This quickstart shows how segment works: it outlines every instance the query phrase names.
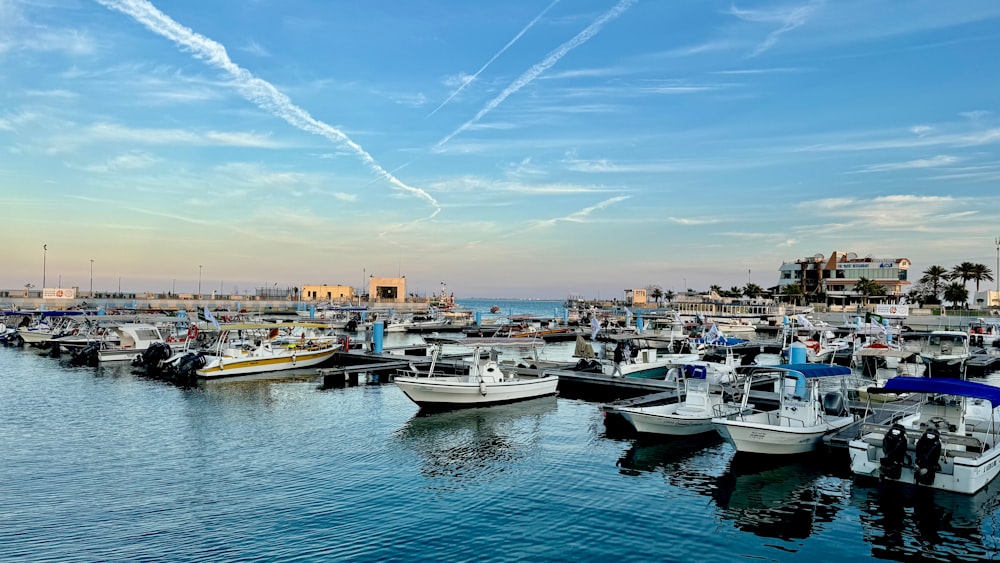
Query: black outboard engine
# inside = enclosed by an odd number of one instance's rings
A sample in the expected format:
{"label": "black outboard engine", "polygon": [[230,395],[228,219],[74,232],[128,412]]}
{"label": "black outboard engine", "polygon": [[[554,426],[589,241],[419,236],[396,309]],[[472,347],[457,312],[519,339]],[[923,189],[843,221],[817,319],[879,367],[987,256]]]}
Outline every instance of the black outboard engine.
{"label": "black outboard engine", "polygon": [[144,368],[148,371],[154,371],[159,369],[161,362],[169,358],[173,353],[171,347],[164,342],[154,342],[133,361],[133,365]]}
{"label": "black outboard engine", "polygon": [[907,440],[905,428],[900,424],[896,423],[891,426],[888,432],[884,435],[882,446],[884,456],[880,461],[881,468],[880,475],[881,477],[895,480],[900,478],[902,467],[906,462]]}
{"label": "black outboard engine", "polygon": [[933,484],[936,472],[940,470],[940,465],[938,461],[941,454],[942,446],[939,432],[933,428],[928,428],[916,443],[914,463],[916,467],[914,474],[915,483],[923,485],[929,485]]}
{"label": "black outboard engine", "polygon": [[846,411],[844,402],[843,395],[838,392],[827,392],[823,398],[823,406],[825,414],[832,416],[840,416],[844,415]]}
{"label": "black outboard engine", "polygon": [[352,318],[347,322],[344,329],[350,332],[353,332],[357,330],[358,322],[354,319]]}
{"label": "black outboard engine", "polygon": [[196,384],[197,379],[195,371],[206,365],[207,361],[204,354],[200,352],[189,352],[174,362],[165,369],[165,375],[175,384],[187,386],[192,386]]}
{"label": "black outboard engine", "polygon": [[84,366],[86,365],[96,367],[99,362],[98,353],[100,349],[100,343],[96,342],[92,342],[81,348],[77,349],[72,352],[72,357],[70,361],[70,365],[75,366]]}

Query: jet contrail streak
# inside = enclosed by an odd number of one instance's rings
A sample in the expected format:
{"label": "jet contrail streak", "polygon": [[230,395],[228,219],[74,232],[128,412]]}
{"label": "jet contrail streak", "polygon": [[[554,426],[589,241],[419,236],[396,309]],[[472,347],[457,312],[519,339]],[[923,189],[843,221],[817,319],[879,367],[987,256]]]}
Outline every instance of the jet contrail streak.
{"label": "jet contrail streak", "polygon": [[436,108],[426,116],[428,118],[432,116],[445,106],[467,86],[477,79],[477,77],[501,55],[516,42],[532,27],[553,7],[561,0],[555,0],[550,4],[530,22],[512,39],[474,74],[464,82],[445,100]]}
{"label": "jet contrail streak", "polygon": [[527,85],[543,72],[554,65],[571,50],[583,44],[599,32],[609,22],[619,16],[638,0],[620,0],[617,5],[597,19],[581,32],[548,55],[545,59],[532,67],[524,73],[496,97],[484,106],[475,116],[437,143],[436,147],[440,148],[454,137],[470,127],[494,109],[508,97]]}
{"label": "jet contrail streak", "polygon": [[234,63],[229,57],[224,46],[180,24],[166,15],[146,0],[96,0],[103,6],[124,13],[154,32],[192,51],[195,56],[228,73],[235,81],[237,88],[244,97],[261,108],[286,121],[291,125],[304,131],[319,135],[345,146],[356,154],[366,166],[389,181],[393,186],[428,201],[435,209],[431,217],[436,215],[442,210],[437,201],[425,190],[407,185],[384,168],[364,149],[340,130],[314,118],[307,112],[293,103],[289,98],[268,82],[256,77],[247,70]]}

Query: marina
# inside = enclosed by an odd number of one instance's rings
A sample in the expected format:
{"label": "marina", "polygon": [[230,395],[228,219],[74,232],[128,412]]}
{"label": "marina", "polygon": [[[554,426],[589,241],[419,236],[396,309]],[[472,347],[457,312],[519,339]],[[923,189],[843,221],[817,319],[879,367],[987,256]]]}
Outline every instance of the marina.
{"label": "marina", "polygon": [[[772,457],[738,452],[715,433],[656,438],[634,432],[619,409],[680,402],[683,397],[678,381],[577,371],[574,342],[546,342],[531,355],[501,353],[492,360],[528,380],[548,374],[558,378],[558,393],[491,406],[438,411],[415,404],[393,380],[405,371],[465,373],[469,350],[451,341],[467,337],[459,333],[427,345],[424,334],[387,333],[380,353],[365,349],[371,336],[353,336],[323,365],[238,377],[200,380],[184,387],[144,375],[124,361],[75,366],[38,348],[0,347],[0,390],[5,398],[0,439],[11,468],[0,476],[0,499],[8,509],[0,518],[0,560],[70,561],[154,559],[220,561],[239,559],[486,560],[606,559],[626,553],[638,560],[669,558],[681,550],[697,550],[703,560],[875,557],[904,561],[934,553],[979,560],[1000,558],[994,521],[1000,510],[996,481],[969,495],[857,480],[852,473],[846,444],[860,432],[860,424],[830,435],[816,453]],[[760,409],[780,406],[777,379],[770,378],[749,389],[747,400]],[[555,309],[552,303],[518,302],[515,306],[536,314]],[[647,524],[651,512],[673,523],[651,535]],[[441,523],[431,542],[426,535],[428,522]],[[847,408],[862,413],[866,405],[854,399]],[[903,401],[885,406],[885,414],[906,406]],[[472,302],[472,308],[487,310],[490,302]],[[475,356],[491,360],[485,349]]]}

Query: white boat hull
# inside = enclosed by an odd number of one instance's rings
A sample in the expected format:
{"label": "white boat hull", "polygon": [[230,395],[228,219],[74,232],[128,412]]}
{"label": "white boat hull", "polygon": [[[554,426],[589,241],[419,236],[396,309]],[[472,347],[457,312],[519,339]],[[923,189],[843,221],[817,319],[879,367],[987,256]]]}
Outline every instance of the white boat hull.
{"label": "white boat hull", "polygon": [[711,413],[703,411],[687,414],[679,411],[681,405],[677,404],[649,407],[633,407],[616,409],[620,414],[633,425],[637,432],[653,434],[680,436],[695,435],[714,431]]}
{"label": "white boat hull", "polygon": [[[941,459],[941,470],[936,473],[931,484],[921,486],[964,494],[973,494],[985,487],[1000,473],[1000,448],[994,448],[975,458],[953,457],[946,453]],[[881,474],[880,447],[859,439],[849,442],[849,448],[852,472],[857,475],[868,476],[884,480],[889,480]],[[898,482],[915,484],[914,469],[912,465],[903,465]]]}
{"label": "white boat hull", "polygon": [[271,355],[249,355],[240,357],[220,356],[209,356],[209,360],[203,368],[196,370],[196,375],[201,378],[215,378],[274,372],[312,367],[322,363],[331,358],[341,347],[337,345],[316,350],[299,350],[287,353],[278,353]]}
{"label": "white boat hull", "polygon": [[422,377],[399,376],[395,378],[395,383],[409,399],[421,407],[430,408],[468,407],[520,401],[555,394],[559,377],[552,375],[547,375],[536,379],[518,379],[489,382],[469,382],[467,376],[444,376]]}
{"label": "white boat hull", "polygon": [[738,452],[784,455],[806,453],[816,450],[825,435],[836,431],[854,422],[854,417],[828,417],[823,424],[808,426],[785,426],[780,424],[779,411],[764,412],[739,419],[713,418],[714,427],[724,439],[731,443]]}

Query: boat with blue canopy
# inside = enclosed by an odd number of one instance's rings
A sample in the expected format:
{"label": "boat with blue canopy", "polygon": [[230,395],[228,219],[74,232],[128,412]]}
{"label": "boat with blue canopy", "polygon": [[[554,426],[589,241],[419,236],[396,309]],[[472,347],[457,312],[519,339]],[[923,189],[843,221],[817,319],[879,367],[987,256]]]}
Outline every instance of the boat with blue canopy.
{"label": "boat with blue canopy", "polygon": [[922,394],[921,400],[883,423],[863,423],[858,438],[849,442],[851,469],[855,475],[972,495],[985,487],[1000,473],[1000,450],[997,445],[999,427],[995,410],[1000,404],[1000,387],[961,379],[897,377],[886,381],[882,387],[869,389],[869,393]]}

